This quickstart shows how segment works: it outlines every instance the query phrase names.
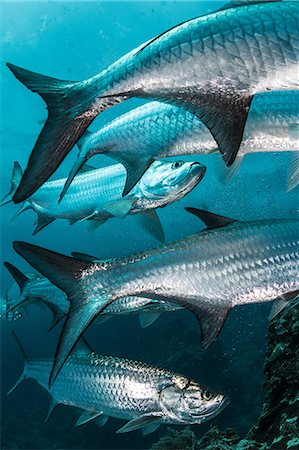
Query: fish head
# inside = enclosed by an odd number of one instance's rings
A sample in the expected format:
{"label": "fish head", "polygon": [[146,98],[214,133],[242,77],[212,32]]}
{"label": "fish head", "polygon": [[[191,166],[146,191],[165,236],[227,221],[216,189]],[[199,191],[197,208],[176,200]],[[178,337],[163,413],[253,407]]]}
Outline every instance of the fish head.
{"label": "fish head", "polygon": [[188,193],[201,181],[205,174],[206,170],[205,166],[195,161],[165,161],[159,160],[154,162],[144,174],[139,182],[133,190],[135,190],[134,194],[150,200],[163,200],[166,205],[181,198]]}
{"label": "fish head", "polygon": [[160,407],[165,416],[169,418],[172,422],[181,423],[199,424],[214,417],[219,414],[222,410],[229,402],[228,398],[221,394],[205,389],[196,382],[182,376],[174,376],[172,385],[170,385],[163,389],[160,394]]}

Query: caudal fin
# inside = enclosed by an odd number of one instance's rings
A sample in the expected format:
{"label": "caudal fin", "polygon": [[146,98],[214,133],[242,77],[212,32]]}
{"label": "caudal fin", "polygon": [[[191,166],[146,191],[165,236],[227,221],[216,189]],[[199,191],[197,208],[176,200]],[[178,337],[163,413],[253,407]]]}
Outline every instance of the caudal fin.
{"label": "caudal fin", "polygon": [[22,170],[20,165],[18,162],[14,162],[13,171],[11,181],[11,187],[9,193],[2,199],[0,203],[0,207],[12,201],[15,193],[16,192],[21,181],[22,175]]}
{"label": "caudal fin", "polygon": [[21,242],[13,242],[14,249],[30,264],[53,283],[66,293],[70,302],[70,308],[60,336],[52,370],[49,382],[52,385],[68,356],[87,327],[100,312],[106,308],[111,301],[104,296],[96,301],[90,301],[85,291],[84,279],[86,272],[101,270],[100,263],[89,263],[66,256],[29,244]]}
{"label": "caudal fin", "polygon": [[24,360],[24,369],[21,375],[17,381],[14,385],[7,393],[7,395],[10,395],[20,384],[23,381],[27,378],[26,371],[26,363],[28,359],[28,357],[20,341],[17,336],[13,331],[12,334],[23,356]]}
{"label": "caudal fin", "polygon": [[10,273],[19,286],[21,293],[23,290],[25,285],[29,280],[29,278],[18,269],[10,263],[8,262],[4,262],[4,265]]}
{"label": "caudal fin", "polygon": [[57,168],[81,136],[92,121],[101,110],[96,110],[91,107],[92,99],[91,101],[90,85],[86,82],[81,82],[63,81],[26,70],[11,64],[7,63],[8,68],[12,71],[16,78],[32,91],[37,93],[45,100],[49,114],[46,122],[40,134],[33,150],[30,156],[28,164],[21,181],[13,197],[15,203],[22,202],[37,190],[51,175]]}

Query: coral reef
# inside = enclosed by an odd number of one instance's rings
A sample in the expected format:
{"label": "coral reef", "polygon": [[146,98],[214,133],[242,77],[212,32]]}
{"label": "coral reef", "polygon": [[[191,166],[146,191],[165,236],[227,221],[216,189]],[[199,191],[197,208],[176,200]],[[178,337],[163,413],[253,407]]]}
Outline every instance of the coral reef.
{"label": "coral reef", "polygon": [[264,402],[262,411],[257,423],[253,425],[245,438],[240,438],[233,429],[229,429],[223,432],[214,427],[204,435],[201,439],[197,439],[192,431],[188,428],[178,431],[169,430],[167,435],[161,438],[157,443],[152,446],[151,450],[190,450],[289,450],[299,450],[299,444],[299,329],[299,301],[293,301],[281,313],[270,322],[268,330],[268,343],[264,371]]}

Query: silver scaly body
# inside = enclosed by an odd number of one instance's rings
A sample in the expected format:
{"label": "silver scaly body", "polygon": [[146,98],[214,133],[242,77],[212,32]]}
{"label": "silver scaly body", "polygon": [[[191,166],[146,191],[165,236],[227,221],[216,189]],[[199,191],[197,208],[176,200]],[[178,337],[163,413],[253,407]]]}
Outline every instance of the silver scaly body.
{"label": "silver scaly body", "polygon": [[[294,292],[298,296],[299,284],[299,220],[280,220],[245,222],[235,222],[231,219],[221,218],[221,222],[227,224],[218,228],[210,229],[175,242],[126,258],[109,263],[85,263],[24,243],[15,243],[14,247],[29,263],[68,293],[72,300],[73,309],[66,322],[60,340],[58,352],[52,376],[52,382],[75,342],[91,321],[95,317],[118,298],[133,295],[146,297],[175,303],[187,308],[195,314],[201,325],[203,346],[207,347],[216,337],[220,331],[230,309],[238,305],[282,299]],[[209,223],[210,214],[199,210],[191,211]],[[63,276],[60,270],[64,264]]]}
{"label": "silver scaly body", "polygon": [[[297,1],[257,2],[238,2],[236,7],[232,4],[216,12],[184,22],[133,50],[96,76],[81,82],[62,81],[45,77],[9,64],[10,68],[17,78],[32,90],[44,97],[50,111],[49,121],[45,125],[31,154],[28,166],[14,198],[15,203],[22,201],[34,192],[56,169],[62,160],[80,138],[96,116],[109,107],[133,97],[160,100],[183,107],[198,116],[210,130],[228,166],[233,163],[240,147],[248,112],[254,95],[273,90],[298,90],[299,32],[298,22],[299,6]],[[126,194],[142,174],[136,169],[135,178],[126,183]],[[52,154],[58,155],[53,161]]]}
{"label": "silver scaly body", "polygon": [[[26,308],[32,304],[36,304],[40,306],[44,305],[53,313],[53,320],[51,328],[55,326],[68,312],[69,308],[69,302],[65,293],[50,282],[47,278],[34,273],[26,273],[25,275],[28,279],[21,291],[16,282],[12,285],[8,292],[5,300],[1,306],[1,319],[11,321],[18,320],[23,317],[21,310]],[[180,306],[164,302],[160,302],[150,299],[135,297],[134,296],[120,299],[108,307],[103,315],[99,317],[98,322],[105,320],[115,315],[132,314],[138,314],[140,317],[140,322],[143,327],[151,325],[159,316],[163,312],[170,312],[181,308]]]}
{"label": "silver scaly body", "polygon": [[24,372],[16,384],[9,393],[13,391],[20,382],[27,378],[34,379],[49,392],[51,399],[48,418],[56,405],[61,404],[80,408],[84,410],[75,425],[80,425],[94,419],[102,426],[110,416],[131,421],[121,428],[119,432],[132,431],[139,428],[143,429],[144,434],[152,432],[162,424],[199,424],[217,415],[229,401],[222,394],[216,394],[206,390],[194,381],[170,371],[138,362],[115,357],[99,356],[94,353],[87,354],[74,352],[67,361],[55,385],[49,390],[48,383],[53,361],[52,359],[30,360],[25,361]]}
{"label": "silver scaly body", "polygon": [[[127,113],[117,118],[94,133],[88,133],[83,139],[78,159],[85,162],[91,157],[99,153],[104,153],[110,156],[119,156],[125,160],[133,160],[147,156],[148,160],[187,154],[208,154],[216,149],[217,145],[211,133],[198,117],[182,108],[158,102],[150,102]],[[243,154],[255,152],[299,151],[299,114],[298,110],[299,92],[293,91],[291,92],[275,92],[257,95],[253,100],[244,132],[243,140],[239,152]],[[292,128],[297,128],[297,135],[293,132]]]}
{"label": "silver scaly body", "polygon": [[[69,219],[71,223],[84,220],[92,221],[91,230],[95,228],[112,217],[123,217],[129,214],[151,213],[155,216],[145,216],[148,220],[152,219],[162,230],[152,233],[162,241],[164,237],[162,228],[155,213],[155,209],[166,206],[180,199],[190,192],[201,180],[207,168],[196,162],[170,161],[155,161],[148,169],[139,182],[126,197],[122,197],[127,173],[121,164],[117,164],[98,169],[90,170],[76,176],[66,196],[59,203],[59,196],[67,179],[60,179],[47,182],[22,205],[21,212],[31,208],[38,214],[38,223],[34,233],[35,234],[54,220],[58,218]],[[2,200],[2,205],[10,201],[12,193],[17,186],[12,184],[12,191]],[[16,169],[15,165],[14,174]]]}

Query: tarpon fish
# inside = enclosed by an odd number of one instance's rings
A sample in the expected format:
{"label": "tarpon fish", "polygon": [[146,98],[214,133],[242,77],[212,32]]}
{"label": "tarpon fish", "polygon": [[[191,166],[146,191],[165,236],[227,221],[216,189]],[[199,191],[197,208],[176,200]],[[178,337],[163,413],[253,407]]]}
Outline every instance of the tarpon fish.
{"label": "tarpon fish", "polygon": [[[116,159],[126,167],[127,173],[127,183],[130,187],[136,181],[135,172],[136,165],[144,165],[138,169],[139,173],[144,172],[153,160],[170,156],[190,154],[208,154],[214,152],[217,148],[217,143],[208,129],[197,116],[180,107],[158,102],[150,102],[127,113],[115,119],[94,133],[87,131],[78,143],[79,151],[78,157],[69,176],[61,197],[65,194],[73,178],[81,168],[92,156],[103,153]],[[299,91],[290,91],[288,92],[276,92],[257,95],[252,102],[245,128],[243,138],[238,155],[238,162],[244,154],[256,152],[292,151],[299,152]],[[293,178],[292,171],[289,178]]]}
{"label": "tarpon fish", "polygon": [[118,298],[131,295],[144,296],[178,304],[192,311],[200,323],[202,344],[204,348],[213,342],[219,333],[230,310],[235,306],[281,299],[275,306],[276,311],[285,306],[288,299],[298,295],[299,289],[299,220],[268,220],[240,222],[192,208],[188,210],[203,220],[208,228],[201,232],[180,240],[125,258],[109,262],[86,263],[30,244],[15,242],[14,247],[17,252],[36,269],[67,293],[71,304],[58,345],[51,381],[54,380],[70,352],[81,335],[95,317]]}
{"label": "tarpon fish", "polygon": [[[67,179],[60,179],[47,182],[35,193],[24,202],[18,214],[28,209],[32,209],[38,214],[38,220],[33,235],[58,218],[69,219],[71,224],[80,221],[91,220],[90,229],[93,230],[112,217],[123,217],[129,214],[139,214],[139,224],[160,241],[164,242],[164,233],[163,228],[156,213],[156,209],[172,203],[182,198],[194,188],[202,179],[206,171],[206,167],[194,161],[190,162],[176,161],[155,161],[142,177],[140,181],[124,199],[122,196],[127,172],[121,164],[112,165],[99,169],[88,170],[76,177],[66,197],[59,203],[59,196]],[[20,181],[22,174],[19,164],[15,163],[13,172],[10,192],[1,202],[1,206],[11,201]]]}
{"label": "tarpon fish", "polygon": [[[19,294],[13,285],[9,291],[5,300],[1,305],[1,318],[10,321],[14,321],[23,317],[21,309],[26,310],[29,305],[34,304],[41,307],[45,306],[50,310],[53,316],[52,323],[49,330],[53,329],[59,321],[67,315],[69,308],[69,302],[65,293],[53,284],[47,278],[35,273],[23,273],[10,263],[6,262],[4,264],[11,274],[19,287],[20,292]],[[138,314],[141,327],[145,328],[149,326],[157,320],[161,313],[166,312],[171,312],[182,308],[178,305],[146,298],[133,296],[120,299],[108,307],[103,314],[97,318],[96,323],[101,323],[111,318],[116,315]],[[80,253],[73,253],[80,259],[86,261],[96,260],[96,258]]]}
{"label": "tarpon fish", "polygon": [[88,347],[83,348],[82,344],[67,360],[54,386],[49,390],[48,381],[54,359],[28,359],[24,350],[18,341],[25,360],[24,370],[20,378],[12,389],[7,393],[10,394],[24,380],[30,378],[35,380],[50,393],[51,398],[47,420],[55,407],[59,404],[74,406],[83,410],[75,425],[78,426],[93,420],[100,426],[104,425],[110,417],[128,420],[126,424],[117,431],[121,433],[142,429],[144,436],[156,430],[162,424],[182,425],[191,424],[200,424],[218,415],[229,402],[228,398],[221,394],[212,392],[203,387],[195,381],[179,374],[143,363],[115,357],[97,355]]}
{"label": "tarpon fish", "polygon": [[[184,22],[139,46],[98,74],[84,81],[63,81],[26,70],[11,64],[7,64],[16,77],[31,90],[38,93],[47,103],[49,115],[32,152],[21,183],[13,197],[15,203],[22,202],[40,187],[57,168],[94,119],[107,108],[133,97],[163,101],[180,106],[197,115],[210,130],[228,167],[234,162],[241,142],[249,108],[254,95],[273,90],[298,90],[299,30],[298,22],[299,4],[295,1],[236,0],[216,12]],[[135,165],[136,181],[141,177],[143,165]]]}

